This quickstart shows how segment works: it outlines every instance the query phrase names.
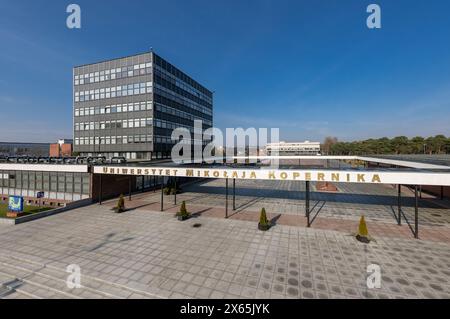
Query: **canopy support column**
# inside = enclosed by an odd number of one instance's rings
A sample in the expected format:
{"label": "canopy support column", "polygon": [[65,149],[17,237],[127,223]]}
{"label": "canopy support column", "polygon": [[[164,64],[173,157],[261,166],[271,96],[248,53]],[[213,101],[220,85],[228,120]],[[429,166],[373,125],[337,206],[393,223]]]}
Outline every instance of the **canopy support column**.
{"label": "canopy support column", "polygon": [[177,177],[173,178],[175,179],[174,184],[175,191],[174,196],[174,204],[177,205]]}
{"label": "canopy support column", "polygon": [[402,210],[401,205],[401,184],[399,184],[398,187],[398,198],[397,202],[398,206],[398,213],[397,222],[400,227],[401,225],[401,208]]}
{"label": "canopy support column", "polygon": [[132,199],[132,193],[131,195],[132,191],[132,177],[133,176],[129,175],[129,201],[133,200]]}
{"label": "canopy support column", "polygon": [[419,230],[418,209],[419,205],[418,192],[418,187],[416,184],[414,188],[415,192],[415,230],[414,235],[417,240],[419,238],[418,234]]}
{"label": "canopy support column", "polygon": [[236,210],[235,199],[235,178],[233,178],[233,211]]}
{"label": "canopy support column", "polygon": [[305,214],[307,218],[307,227],[309,228],[311,224],[310,223],[310,183],[311,182],[307,181],[305,183],[305,189],[306,187],[305,194]]}
{"label": "canopy support column", "polygon": [[163,211],[164,203],[164,184],[162,179],[161,184],[161,204],[160,211]]}
{"label": "canopy support column", "polygon": [[102,205],[102,174],[99,174],[99,205]]}
{"label": "canopy support column", "polygon": [[225,218],[228,218],[228,178],[226,178],[226,191],[225,206]]}

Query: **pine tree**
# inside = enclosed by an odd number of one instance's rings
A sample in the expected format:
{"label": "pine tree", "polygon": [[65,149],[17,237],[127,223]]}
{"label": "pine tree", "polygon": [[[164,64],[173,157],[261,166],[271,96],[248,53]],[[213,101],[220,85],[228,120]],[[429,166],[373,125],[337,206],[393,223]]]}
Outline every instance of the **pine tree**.
{"label": "pine tree", "polygon": [[260,216],[260,222],[259,220],[260,225],[265,226],[269,225],[268,224],[268,221],[266,213],[265,208],[262,208]]}

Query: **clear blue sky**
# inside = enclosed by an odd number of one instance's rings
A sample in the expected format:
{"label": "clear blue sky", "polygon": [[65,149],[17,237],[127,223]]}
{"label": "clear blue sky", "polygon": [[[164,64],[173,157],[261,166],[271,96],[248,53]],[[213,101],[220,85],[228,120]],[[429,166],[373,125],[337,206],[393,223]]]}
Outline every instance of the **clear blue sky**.
{"label": "clear blue sky", "polygon": [[[295,0],[289,1],[241,0],[138,1],[74,0],[12,1],[0,0],[0,141],[50,141],[72,135],[72,66],[143,52],[151,48],[215,92],[214,121],[216,127],[279,127],[282,140],[323,140],[324,136],[333,135],[343,140],[402,135],[412,136],[421,135],[450,134],[450,1],[434,1]],[[382,9],[382,30],[369,30],[366,26],[366,6],[371,3],[379,3]],[[66,29],[66,6],[71,3],[80,4],[82,11],[82,27],[79,31]]]}

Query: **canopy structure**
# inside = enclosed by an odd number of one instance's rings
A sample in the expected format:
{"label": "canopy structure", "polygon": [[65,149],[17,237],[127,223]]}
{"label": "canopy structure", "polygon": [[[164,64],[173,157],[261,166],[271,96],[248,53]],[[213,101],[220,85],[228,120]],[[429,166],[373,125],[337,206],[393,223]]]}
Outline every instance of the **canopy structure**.
{"label": "canopy structure", "polygon": [[[401,225],[403,220],[408,224],[415,238],[419,238],[419,230],[418,215],[419,209],[418,190],[420,185],[428,185],[444,187],[450,187],[450,166],[390,159],[381,159],[373,157],[343,156],[265,156],[254,157],[248,156],[246,157],[233,157],[233,160],[253,160],[254,164],[190,164],[178,165],[170,162],[153,164],[149,163],[136,163],[124,165],[103,165],[93,166],[92,173],[102,175],[116,175],[169,177],[175,179],[180,178],[225,179],[225,218],[228,218],[229,180],[232,180],[232,206],[235,210],[236,181],[243,180],[257,180],[296,181],[305,182],[305,214],[308,228],[312,225],[310,202],[311,182],[391,184],[398,185],[398,205],[395,217],[397,224]],[[299,161],[298,169],[294,164],[287,167],[275,168],[263,163],[263,161],[286,160],[333,160],[344,161],[355,160],[367,163],[374,163],[375,167],[370,168],[368,164],[362,168],[354,168],[350,166],[339,168],[331,168],[327,165],[322,168],[302,168]],[[402,210],[401,188],[403,184],[413,188],[415,197],[414,224],[410,222]],[[161,188],[161,210],[164,210],[164,196]]]}

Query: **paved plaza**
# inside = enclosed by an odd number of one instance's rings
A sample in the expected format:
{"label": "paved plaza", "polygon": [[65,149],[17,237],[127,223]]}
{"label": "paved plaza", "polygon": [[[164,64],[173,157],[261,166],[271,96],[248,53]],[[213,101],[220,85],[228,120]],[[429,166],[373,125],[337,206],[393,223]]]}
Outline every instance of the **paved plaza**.
{"label": "paved plaza", "polygon": [[[115,201],[88,206],[20,225],[0,225],[0,295],[4,298],[450,298],[450,241],[433,233],[446,234],[448,230],[449,209],[444,209],[446,203],[427,198],[421,201],[420,220],[426,238],[414,239],[407,225],[397,226],[391,210],[396,207],[396,190],[389,186],[354,184],[338,184],[339,193],[313,193],[312,207],[318,202],[325,202],[311,228],[290,224],[292,220],[304,220],[304,208],[302,183],[288,182],[237,182],[237,211],[232,212],[230,195],[230,219],[224,219],[224,181],[213,180],[183,187],[183,194],[178,195],[178,204],[185,200],[189,210],[195,213],[193,218],[181,223],[172,216],[178,207],[173,204],[173,196],[165,196],[165,212],[159,212],[160,192],[134,195],[131,202],[126,201],[127,212],[117,215],[110,210]],[[350,230],[355,231],[361,213],[366,215],[369,230],[376,240],[367,245],[354,240]],[[276,225],[266,232],[257,231],[256,221],[237,216],[254,217],[263,205],[275,219]],[[381,289],[368,289],[366,283],[366,267],[371,264],[380,264],[382,278]],[[72,263],[81,267],[81,288],[69,289],[66,284],[67,276],[66,267]],[[404,208],[408,217],[414,209],[412,194],[405,188]],[[374,234],[375,225],[390,225],[394,232],[387,235]],[[327,229],[326,220],[346,222],[350,228]]]}

